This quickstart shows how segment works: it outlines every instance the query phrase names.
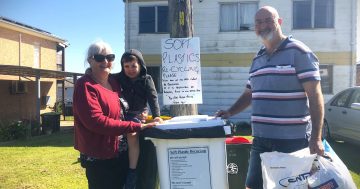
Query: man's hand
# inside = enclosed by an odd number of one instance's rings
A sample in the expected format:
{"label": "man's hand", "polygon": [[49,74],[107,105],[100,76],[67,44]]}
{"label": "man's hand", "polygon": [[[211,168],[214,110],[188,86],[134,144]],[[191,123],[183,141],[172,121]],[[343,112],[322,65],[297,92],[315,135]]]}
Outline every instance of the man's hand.
{"label": "man's hand", "polygon": [[215,113],[215,117],[220,117],[224,119],[226,119],[242,111],[246,108],[251,104],[252,92],[250,89],[246,88],[245,89],[243,93],[235,103],[227,110],[219,110]]}
{"label": "man's hand", "polygon": [[219,110],[215,113],[215,117],[221,117],[223,119],[227,119],[227,118],[231,117],[231,113],[229,111],[225,110]]}
{"label": "man's hand", "polygon": [[154,127],[160,123],[158,122],[150,122],[152,123],[142,124],[141,125],[141,130],[145,130],[143,129]]}
{"label": "man's hand", "polygon": [[321,139],[316,139],[310,138],[309,142],[309,146],[310,152],[311,154],[315,154],[315,153],[319,155],[324,155],[324,147],[322,142]]}

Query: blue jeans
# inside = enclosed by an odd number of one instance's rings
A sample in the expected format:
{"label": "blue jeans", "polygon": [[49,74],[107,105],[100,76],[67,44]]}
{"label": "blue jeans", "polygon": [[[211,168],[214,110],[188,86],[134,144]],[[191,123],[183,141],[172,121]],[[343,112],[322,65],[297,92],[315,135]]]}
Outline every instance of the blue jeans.
{"label": "blue jeans", "polygon": [[307,138],[299,139],[271,139],[258,137],[254,137],[253,142],[251,149],[248,169],[246,181],[246,186],[253,189],[263,189],[263,181],[262,176],[261,163],[260,154],[264,152],[269,152],[276,151],[285,153],[289,153],[308,147],[309,143]]}

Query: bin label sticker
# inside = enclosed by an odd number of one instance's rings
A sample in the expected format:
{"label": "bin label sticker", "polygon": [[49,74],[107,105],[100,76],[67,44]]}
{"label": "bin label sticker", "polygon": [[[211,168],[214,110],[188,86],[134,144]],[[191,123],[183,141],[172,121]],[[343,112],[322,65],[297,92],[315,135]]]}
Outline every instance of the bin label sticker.
{"label": "bin label sticker", "polygon": [[208,147],[189,147],[187,148],[168,148],[168,157],[169,171],[170,185],[170,189],[197,189],[202,188],[211,189],[211,177],[210,170],[209,151]]}
{"label": "bin label sticker", "polygon": [[229,163],[227,166],[227,173],[230,174],[237,174],[238,172],[238,167],[236,163]]}

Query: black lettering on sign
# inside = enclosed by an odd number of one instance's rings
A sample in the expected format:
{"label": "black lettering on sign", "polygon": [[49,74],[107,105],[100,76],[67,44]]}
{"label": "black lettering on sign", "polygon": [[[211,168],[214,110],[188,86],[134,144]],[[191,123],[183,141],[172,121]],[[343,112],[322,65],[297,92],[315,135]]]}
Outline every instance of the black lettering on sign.
{"label": "black lettering on sign", "polygon": [[167,39],[164,44],[164,48],[167,49],[172,49],[177,50],[185,48],[189,48],[191,38],[182,39],[176,38],[169,38],[171,39]]}

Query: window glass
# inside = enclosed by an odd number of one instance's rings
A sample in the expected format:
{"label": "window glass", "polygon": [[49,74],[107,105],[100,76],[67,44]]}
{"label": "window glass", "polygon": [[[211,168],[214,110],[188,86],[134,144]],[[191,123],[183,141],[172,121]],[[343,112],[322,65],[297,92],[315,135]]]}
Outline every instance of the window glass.
{"label": "window glass", "polygon": [[257,9],[257,4],[253,3],[241,3],[240,6],[240,15],[239,13],[240,19],[240,30],[253,30],[254,28],[254,17],[256,13]]}
{"label": "window glass", "polygon": [[294,1],[293,14],[293,26],[295,29],[302,28],[311,28],[311,1]]}
{"label": "window glass", "polygon": [[253,30],[254,28],[254,17],[256,12],[258,8],[257,3],[223,3],[225,4],[220,4],[220,31],[234,31],[249,30]]}
{"label": "window glass", "polygon": [[158,25],[157,32],[169,32],[168,21],[168,7],[166,6],[161,6],[157,7],[157,12],[158,22],[157,27]]}
{"label": "window glass", "polygon": [[329,28],[333,27],[334,13],[334,2],[331,0],[316,0],[315,3],[315,28]]}
{"label": "window glass", "polygon": [[237,3],[232,3],[230,4],[221,4],[220,7],[220,15],[221,13],[220,20],[220,30],[223,31],[233,31],[237,30],[238,26],[237,25]]}
{"label": "window glass", "polygon": [[343,92],[331,103],[332,106],[345,107],[347,101],[350,96],[350,95],[352,91],[353,90],[347,90]]}
{"label": "window glass", "polygon": [[334,0],[294,0],[293,3],[293,28],[296,29],[321,28],[333,28],[334,26]]}
{"label": "window glass", "polygon": [[154,33],[155,31],[155,7],[139,7],[139,33]]}
{"label": "window glass", "polygon": [[349,103],[351,105],[353,103],[360,103],[360,90],[355,90]]}

